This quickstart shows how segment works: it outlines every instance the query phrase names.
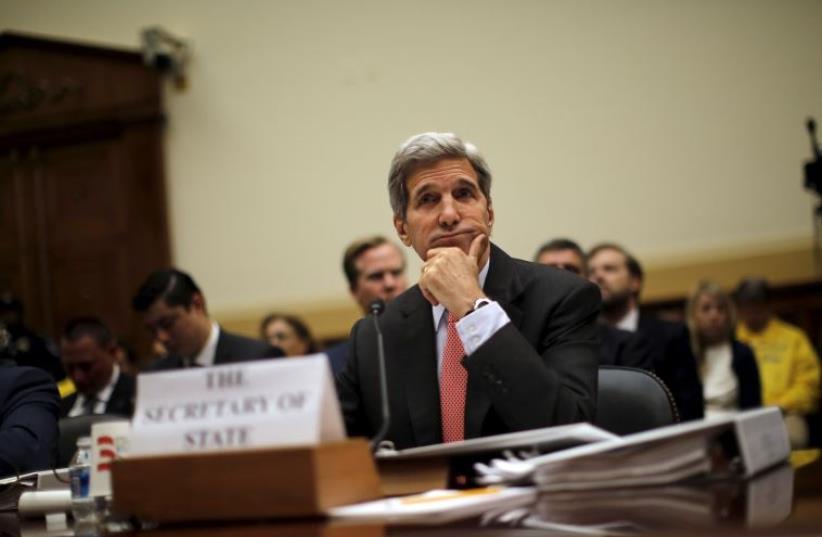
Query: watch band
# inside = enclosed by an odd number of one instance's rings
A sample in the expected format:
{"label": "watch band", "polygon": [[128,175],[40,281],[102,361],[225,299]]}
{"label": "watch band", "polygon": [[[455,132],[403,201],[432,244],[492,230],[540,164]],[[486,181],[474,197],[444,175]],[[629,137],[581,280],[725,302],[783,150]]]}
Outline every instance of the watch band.
{"label": "watch band", "polygon": [[485,297],[479,297],[474,303],[472,308],[464,315],[468,315],[476,311],[480,308],[490,304],[491,300]]}

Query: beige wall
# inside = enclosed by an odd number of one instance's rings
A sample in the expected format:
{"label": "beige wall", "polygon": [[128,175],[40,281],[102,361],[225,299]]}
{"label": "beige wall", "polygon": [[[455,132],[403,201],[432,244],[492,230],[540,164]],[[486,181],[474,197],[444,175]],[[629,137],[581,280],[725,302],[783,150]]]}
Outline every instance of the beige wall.
{"label": "beige wall", "polygon": [[449,1],[224,1],[0,0],[1,27],[136,48],[140,28],[157,23],[191,40],[193,52],[188,92],[167,94],[169,118],[167,163],[174,260],[197,277],[219,317],[285,304],[346,304],[345,284],[339,268],[340,251],[351,238],[375,232],[392,233],[385,186],[386,169],[394,149],[407,135],[426,130],[452,130],[477,143],[495,172],[496,241],[517,257],[530,257],[540,242],[555,235],[571,235],[587,246],[604,238],[622,241],[653,266],[686,256],[810,241],[812,197],[801,188],[801,162],[810,155],[803,122],[808,115],[822,116],[822,1]]}

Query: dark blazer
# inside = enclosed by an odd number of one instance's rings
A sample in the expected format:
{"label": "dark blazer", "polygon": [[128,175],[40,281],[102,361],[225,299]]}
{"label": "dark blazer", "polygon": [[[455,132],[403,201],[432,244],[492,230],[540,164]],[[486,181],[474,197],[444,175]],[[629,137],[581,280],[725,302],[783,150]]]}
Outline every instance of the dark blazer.
{"label": "dark blazer", "polygon": [[0,368],[0,477],[14,475],[16,471],[23,473],[51,467],[52,455],[55,449],[58,436],[59,395],[54,380],[47,373],[38,368],[10,366]]}
{"label": "dark blazer", "polygon": [[736,340],[732,340],[732,369],[738,381],[738,400],[740,409],[755,408],[761,406],[761,386],[758,368],[753,352],[750,347]]}
{"label": "dark blazer", "polygon": [[[491,244],[491,260],[484,293],[500,304],[511,320],[463,362],[468,372],[465,420],[465,437],[469,438],[588,420],[594,417],[597,383],[597,352],[596,321],[600,304],[600,291],[588,282],[569,272],[512,258]],[[436,347],[431,305],[424,299],[418,286],[413,286],[389,304],[379,320],[384,338],[391,424],[386,438],[399,449],[442,442]],[[337,386],[348,435],[372,437],[382,424],[375,330],[371,319],[362,319],[354,325],[350,336],[351,350],[345,369],[337,378]]]}
{"label": "dark blazer", "polygon": [[27,367],[36,367],[44,370],[50,374],[55,381],[62,381],[66,376],[60,358],[52,345],[24,326],[18,325],[8,328],[10,339],[9,345],[1,354],[6,354],[5,358],[11,359],[17,365]]}
{"label": "dark blazer", "polygon": [[328,357],[334,377],[337,375],[343,370],[350,351],[350,344],[348,339],[329,348],[324,351]]}
{"label": "dark blazer", "polygon": [[696,361],[691,349],[688,329],[683,323],[669,322],[640,312],[637,332],[648,340],[651,345],[655,372],[671,391],[675,401],[682,421],[704,418],[704,402],[701,382]]}
{"label": "dark blazer", "polygon": [[[117,381],[107,402],[105,407],[104,414],[117,415],[131,418],[134,410],[135,389],[135,378],[121,371]],[[62,399],[61,403],[60,414],[61,418],[66,417],[74,405],[78,397],[78,393],[74,393]]]}
{"label": "dark blazer", "polygon": [[597,330],[600,341],[599,354],[599,365],[611,365],[637,368],[650,371],[654,371],[652,349],[649,341],[640,334],[616,328],[603,323],[598,323]]}
{"label": "dark blazer", "polygon": [[[221,328],[216,347],[214,365],[247,361],[270,358],[277,358],[285,355],[279,347],[272,346],[265,342],[231,333]],[[185,362],[181,356],[171,355],[156,360],[145,367],[143,372],[151,372],[178,369],[185,367]]]}

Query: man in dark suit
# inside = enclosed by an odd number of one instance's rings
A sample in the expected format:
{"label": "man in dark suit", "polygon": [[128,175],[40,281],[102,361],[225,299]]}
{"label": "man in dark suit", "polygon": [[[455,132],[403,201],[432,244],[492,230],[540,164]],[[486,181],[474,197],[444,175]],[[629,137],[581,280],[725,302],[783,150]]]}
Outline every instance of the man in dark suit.
{"label": "man in dark suit", "polygon": [[701,419],[704,415],[704,406],[702,388],[695,359],[691,350],[688,330],[684,324],[666,321],[643,313],[639,308],[639,300],[644,274],[642,268],[637,259],[620,246],[612,243],[603,243],[591,249],[588,255],[588,266],[589,278],[600,287],[602,294],[602,318],[611,326],[640,334],[650,343],[655,373],[664,381],[672,393],[682,420]]}
{"label": "man in dark suit", "polygon": [[[397,449],[587,420],[594,416],[597,370],[595,325],[601,299],[594,285],[565,272],[512,258],[488,240],[495,217],[490,196],[490,171],[475,147],[448,133],[425,133],[407,140],[394,157],[388,181],[395,227],[401,240],[425,260],[419,282],[388,305],[379,320],[384,338],[391,420],[386,437]],[[336,380],[348,434],[373,436],[382,426],[375,329],[371,319],[362,319],[352,328],[350,360]]]}
{"label": "man in dark suit", "polygon": [[[344,252],[342,265],[352,298],[356,301],[364,315],[369,314],[369,305],[377,299],[388,303],[407,289],[407,284],[405,256],[399,247],[381,235],[353,241]],[[343,368],[350,350],[350,342],[346,340],[325,350],[328,356],[334,373],[338,374]]]}
{"label": "man in dark suit", "polygon": [[144,323],[151,333],[168,351],[168,355],[153,362],[146,367],[146,371],[168,370],[186,367],[200,367],[283,356],[282,350],[258,340],[230,333],[220,328],[218,324],[210,319],[207,311],[205,297],[192,278],[186,273],[173,268],[154,272],[148,276],[139,289],[133,300],[133,309],[143,314]]}
{"label": "man in dark suit", "polygon": [[2,366],[0,370],[0,477],[12,476],[16,474],[49,468],[58,437],[58,421],[59,397],[54,380],[45,372],[37,368],[13,366]]}
{"label": "man in dark suit", "polygon": [[[613,327],[604,322],[599,322],[597,326],[597,332],[600,343],[599,348],[599,365],[611,365],[627,367],[633,367],[653,371],[654,367],[650,344],[646,339],[639,334]],[[566,270],[584,278],[588,278],[586,254],[574,240],[559,238],[544,243],[535,254],[535,262]]]}
{"label": "man in dark suit", "polygon": [[108,327],[100,319],[89,317],[72,319],[66,325],[60,341],[61,357],[64,368],[78,391],[61,400],[60,417],[71,417],[92,414],[109,414],[131,417],[134,409],[135,381],[132,376],[122,371],[117,363],[116,352],[116,343]]}

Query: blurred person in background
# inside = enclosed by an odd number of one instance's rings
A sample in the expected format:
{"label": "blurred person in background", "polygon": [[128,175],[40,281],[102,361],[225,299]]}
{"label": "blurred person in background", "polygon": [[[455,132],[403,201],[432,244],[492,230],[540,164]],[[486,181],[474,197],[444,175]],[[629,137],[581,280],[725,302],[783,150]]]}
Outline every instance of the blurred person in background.
{"label": "blurred person in background", "polygon": [[189,274],[173,268],[152,272],[143,282],[132,300],[133,309],[142,315],[144,325],[154,340],[160,342],[167,351],[167,355],[148,364],[143,371],[154,371],[194,367],[204,367],[253,360],[275,358],[284,356],[282,350],[255,339],[232,333],[222,328],[211,319],[207,308],[205,296]]}
{"label": "blurred person in background", "polygon": [[730,297],[713,281],[703,281],[698,283],[690,294],[686,307],[686,322],[689,328],[693,353],[696,359],[702,383],[706,418],[734,412],[740,410],[761,406],[761,388],[758,368],[752,349],[735,339],[736,311]]}
{"label": "blurred person in background", "polygon": [[11,365],[0,365],[0,478],[33,471],[48,469],[51,465],[52,454],[56,446],[59,434],[58,429],[59,396],[53,380],[43,369]]}
{"label": "blurred person in background", "polygon": [[644,281],[644,271],[638,259],[617,243],[600,243],[588,252],[588,269],[589,279],[600,287],[602,298],[601,320],[616,328],[640,334],[650,344],[654,371],[672,392],[682,421],[704,418],[704,406],[702,388],[694,357],[690,347],[690,338],[687,327],[682,323],[668,321],[657,317],[640,308],[640,296]]}
{"label": "blurred person in background", "polygon": [[7,362],[22,366],[35,367],[46,371],[56,383],[66,378],[56,348],[29,328],[24,321],[24,308],[22,302],[9,291],[0,293],[0,362]]}
{"label": "blurred person in background", "polygon": [[260,326],[260,337],[271,345],[281,348],[287,357],[308,355],[318,352],[319,347],[306,323],[295,316],[282,313],[271,313],[262,320]]}
{"label": "blurred person in background", "polygon": [[118,349],[116,341],[108,327],[99,319],[91,317],[81,317],[70,320],[66,325],[60,342],[61,358],[68,376],[73,382],[77,391],[61,400],[60,417],[71,417],[95,414],[110,414],[131,417],[133,413],[136,388],[135,377],[122,370],[117,358]]}
{"label": "blurred person in background", "polygon": [[[346,278],[350,295],[357,303],[363,315],[370,314],[370,305],[377,300],[382,300],[387,304],[406,290],[408,286],[405,255],[397,245],[383,236],[377,235],[353,241],[347,246],[343,254],[342,264],[343,272]],[[334,374],[338,374],[344,367],[350,353],[349,340],[345,340],[326,349]]]}
{"label": "blurred person in background", "polygon": [[762,386],[762,401],[764,405],[774,405],[783,409],[792,447],[796,449],[808,446],[809,434],[807,416],[817,411],[820,394],[820,366],[818,357],[807,336],[801,329],[777,318],[773,313],[770,301],[770,287],[763,278],[746,278],[740,282],[734,293],[741,321],[737,327],[737,338],[752,348],[758,364]]}
{"label": "blurred person in background", "polygon": [[[654,368],[652,352],[649,342],[639,334],[615,328],[600,320],[597,325],[597,334],[600,342],[599,349],[599,365],[613,365],[625,367],[633,367],[650,371]],[[587,257],[579,244],[568,238],[555,238],[545,243],[539,248],[534,257],[534,262],[550,266],[571,272],[585,279],[588,279],[587,262]]]}

